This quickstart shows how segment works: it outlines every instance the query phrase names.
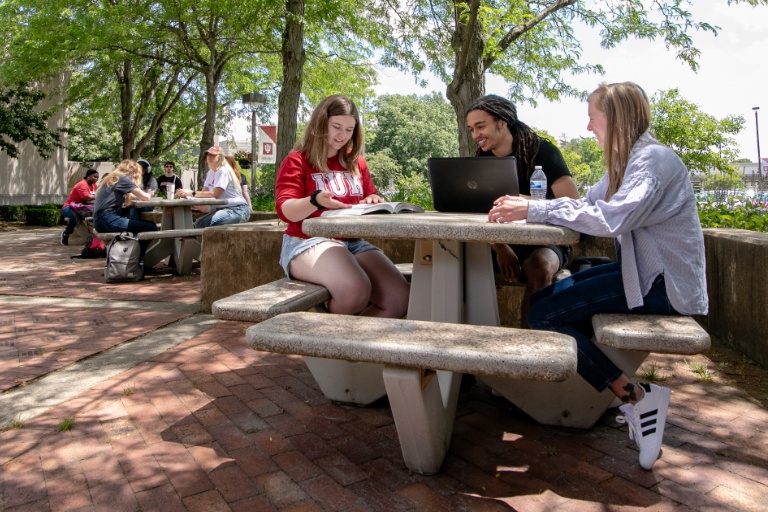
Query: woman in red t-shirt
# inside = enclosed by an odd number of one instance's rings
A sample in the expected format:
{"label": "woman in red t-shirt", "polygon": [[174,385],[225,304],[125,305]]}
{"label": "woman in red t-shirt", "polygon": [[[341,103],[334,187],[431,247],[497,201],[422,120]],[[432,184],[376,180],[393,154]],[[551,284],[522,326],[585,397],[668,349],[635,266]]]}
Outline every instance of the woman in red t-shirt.
{"label": "woman in red t-shirt", "polygon": [[288,224],[283,239],[280,262],[288,277],[325,286],[332,295],[327,307],[331,313],[400,318],[407,313],[409,285],[391,261],[376,247],[361,239],[341,240],[318,237],[309,238],[302,230],[302,221],[307,218],[319,216],[322,210],[348,208],[353,204],[382,202],[373,184],[364,158],[360,154],[365,140],[358,110],[352,101],[344,96],[334,95],[324,99],[315,109],[301,139],[281,164],[276,181],[276,207],[279,218]]}

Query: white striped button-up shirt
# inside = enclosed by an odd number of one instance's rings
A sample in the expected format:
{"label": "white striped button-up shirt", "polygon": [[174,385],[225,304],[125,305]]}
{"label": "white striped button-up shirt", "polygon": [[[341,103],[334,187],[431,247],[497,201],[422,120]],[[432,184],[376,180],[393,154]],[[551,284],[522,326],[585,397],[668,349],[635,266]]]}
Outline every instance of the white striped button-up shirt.
{"label": "white striped button-up shirt", "polygon": [[550,201],[533,201],[529,203],[528,222],[564,226],[589,235],[617,238],[621,248],[622,274],[628,308],[640,307],[655,278],[664,273],[667,295],[671,304],[679,313],[686,315],[704,315],[708,311],[703,235],[687,168],[674,152],[646,133],[635,144],[632,150],[622,185],[609,201],[605,201],[608,184],[607,174],[581,199],[560,198]]}

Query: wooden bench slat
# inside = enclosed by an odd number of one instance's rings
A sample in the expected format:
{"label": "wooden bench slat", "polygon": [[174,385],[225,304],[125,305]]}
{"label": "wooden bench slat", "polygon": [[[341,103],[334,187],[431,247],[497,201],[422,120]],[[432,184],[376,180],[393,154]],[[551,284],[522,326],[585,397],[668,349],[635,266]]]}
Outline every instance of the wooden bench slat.
{"label": "wooden bench slat", "polygon": [[593,316],[592,321],[597,341],[604,345],[623,350],[631,350],[673,354],[696,354],[706,351],[710,346],[711,341],[708,333],[691,317],[675,315],[613,314],[599,314]]}
{"label": "wooden bench slat", "polygon": [[569,336],[553,332],[447,323],[300,312],[282,314],[250,327],[245,335],[251,347],[259,350],[316,357],[375,363],[410,368],[418,368],[522,379],[561,381],[576,373],[576,341]]}

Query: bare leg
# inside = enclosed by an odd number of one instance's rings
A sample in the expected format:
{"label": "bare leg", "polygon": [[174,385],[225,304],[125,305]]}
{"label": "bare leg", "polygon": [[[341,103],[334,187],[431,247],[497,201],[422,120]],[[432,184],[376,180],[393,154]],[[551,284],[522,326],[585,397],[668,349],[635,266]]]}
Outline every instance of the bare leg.
{"label": "bare leg", "polygon": [[624,403],[636,403],[643,398],[644,392],[641,387],[631,382],[628,377],[622,374],[619,378],[614,381],[610,386],[611,389],[618,398]]}
{"label": "bare leg", "polygon": [[370,279],[371,285],[370,306],[360,314],[367,316],[395,318],[403,318],[407,313],[410,285],[393,263],[380,251],[372,250],[355,255],[356,259]]}
{"label": "bare leg", "polygon": [[331,313],[342,314],[356,314],[362,311],[367,307],[371,297],[371,282],[367,275],[346,247],[332,242],[323,242],[303,252],[291,261],[289,269],[292,278],[325,286],[329,291],[331,298],[328,304],[328,308]]}
{"label": "bare leg", "polygon": [[550,249],[546,248],[539,248],[531,253],[531,255],[524,261],[522,266],[527,282],[521,304],[521,328],[528,328],[528,313],[530,306],[530,299],[533,294],[540,289],[552,284],[552,280],[555,274],[560,268],[560,261],[556,253]]}

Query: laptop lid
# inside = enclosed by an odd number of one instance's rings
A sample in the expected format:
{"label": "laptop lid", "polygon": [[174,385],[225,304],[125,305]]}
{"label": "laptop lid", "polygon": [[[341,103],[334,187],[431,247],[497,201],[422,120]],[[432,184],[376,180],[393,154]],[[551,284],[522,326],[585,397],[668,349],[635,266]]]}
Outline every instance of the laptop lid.
{"label": "laptop lid", "polygon": [[435,211],[446,212],[477,213],[487,213],[493,206],[493,201],[502,196],[507,195],[517,196],[519,194],[517,164],[515,157],[473,157],[431,158],[427,160],[428,173]]}

